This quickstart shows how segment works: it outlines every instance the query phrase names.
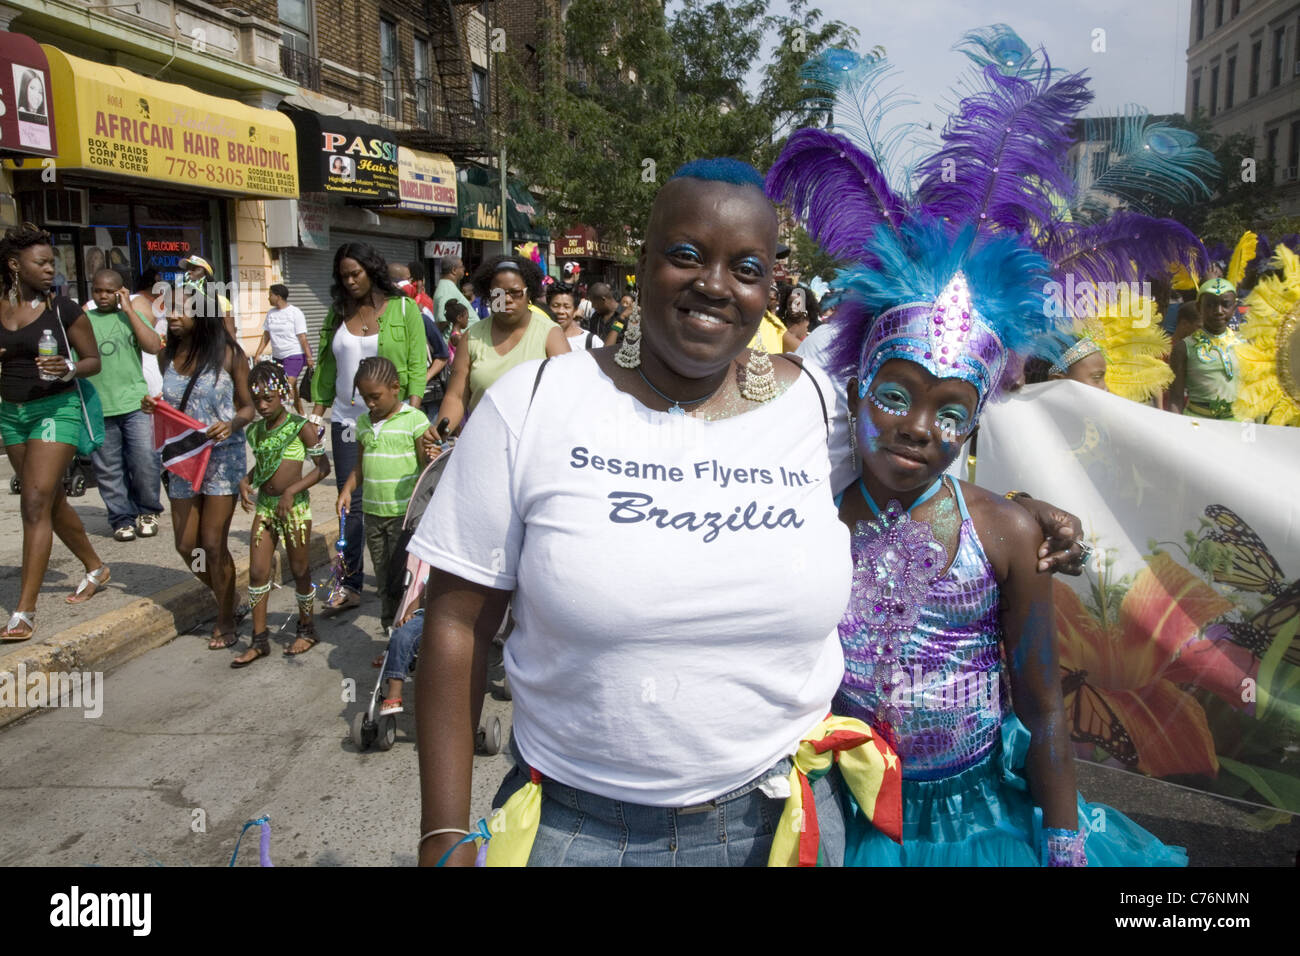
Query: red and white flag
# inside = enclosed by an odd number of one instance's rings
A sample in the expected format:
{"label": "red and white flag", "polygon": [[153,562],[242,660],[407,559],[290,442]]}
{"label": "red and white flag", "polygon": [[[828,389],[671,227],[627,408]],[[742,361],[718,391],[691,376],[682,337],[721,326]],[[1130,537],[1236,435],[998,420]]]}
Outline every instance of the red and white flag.
{"label": "red and white flag", "polygon": [[201,486],[214,442],[206,435],[206,426],[173,408],[161,399],[157,399],[154,408],[154,446],[161,454],[163,467],[189,482],[196,489]]}

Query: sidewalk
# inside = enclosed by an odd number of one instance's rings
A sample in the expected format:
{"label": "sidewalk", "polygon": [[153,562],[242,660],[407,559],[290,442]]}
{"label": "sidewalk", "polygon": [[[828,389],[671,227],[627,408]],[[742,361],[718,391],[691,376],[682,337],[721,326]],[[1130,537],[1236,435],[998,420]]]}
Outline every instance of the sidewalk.
{"label": "sidewalk", "polygon": [[[15,672],[21,663],[28,675],[37,671],[108,670],[216,617],[216,601],[175,552],[169,509],[162,512],[157,537],[124,542],[113,540],[99,491],[91,486],[82,497],[70,498],[102,560],[110,566],[112,577],[106,588],[81,605],[65,604],[85,570],[56,537],[38,601],[35,638],[20,644],[0,644],[0,672]],[[7,457],[0,452],[0,541],[0,610],[7,621],[19,594],[22,538],[18,496],[8,492],[12,469]],[[333,510],[337,495],[332,474],[311,490],[314,523],[310,546],[314,580],[322,581],[320,568],[328,566],[339,524]],[[238,601],[246,600],[249,538],[253,515],[236,506],[228,543],[236,564]],[[32,708],[0,707],[0,726],[26,715]],[[245,621],[240,628],[241,637],[247,639],[249,626]],[[277,570],[283,555],[282,548],[277,555]]]}

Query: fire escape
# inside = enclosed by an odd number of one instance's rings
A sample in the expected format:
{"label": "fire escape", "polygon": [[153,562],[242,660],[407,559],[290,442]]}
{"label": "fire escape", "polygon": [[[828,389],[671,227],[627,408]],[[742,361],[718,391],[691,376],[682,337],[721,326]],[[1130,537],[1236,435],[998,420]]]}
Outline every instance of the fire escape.
{"label": "fire escape", "polygon": [[425,7],[434,77],[416,84],[418,126],[397,133],[403,145],[422,150],[444,153],[458,163],[493,155],[490,109],[475,104],[473,70],[468,44],[457,7],[477,4],[476,0],[426,0]]}

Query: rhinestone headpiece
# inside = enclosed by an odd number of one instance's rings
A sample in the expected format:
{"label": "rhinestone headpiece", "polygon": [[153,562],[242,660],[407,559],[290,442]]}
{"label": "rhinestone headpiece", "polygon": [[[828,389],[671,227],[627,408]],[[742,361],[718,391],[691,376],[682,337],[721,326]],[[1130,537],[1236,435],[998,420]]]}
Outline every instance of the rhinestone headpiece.
{"label": "rhinestone headpiece", "polygon": [[859,379],[864,386],[869,384],[884,363],[893,358],[902,358],[920,365],[939,378],[959,378],[971,384],[978,393],[977,415],[1005,370],[1007,354],[1003,343],[990,326],[985,323],[971,302],[969,287],[964,273],[958,270],[935,300],[905,303],[884,311],[872,325],[863,345],[859,367]]}

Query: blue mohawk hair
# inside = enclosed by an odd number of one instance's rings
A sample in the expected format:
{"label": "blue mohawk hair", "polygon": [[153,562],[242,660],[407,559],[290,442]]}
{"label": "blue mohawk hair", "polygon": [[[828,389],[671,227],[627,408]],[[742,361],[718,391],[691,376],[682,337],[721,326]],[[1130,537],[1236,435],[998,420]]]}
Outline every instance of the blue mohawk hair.
{"label": "blue mohawk hair", "polygon": [[763,192],[765,183],[764,178],[754,166],[742,161],[725,157],[720,158],[698,159],[685,163],[675,171],[670,179],[689,178],[726,183],[739,186],[752,186]]}

